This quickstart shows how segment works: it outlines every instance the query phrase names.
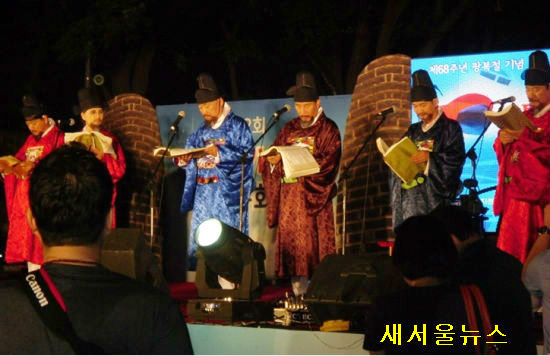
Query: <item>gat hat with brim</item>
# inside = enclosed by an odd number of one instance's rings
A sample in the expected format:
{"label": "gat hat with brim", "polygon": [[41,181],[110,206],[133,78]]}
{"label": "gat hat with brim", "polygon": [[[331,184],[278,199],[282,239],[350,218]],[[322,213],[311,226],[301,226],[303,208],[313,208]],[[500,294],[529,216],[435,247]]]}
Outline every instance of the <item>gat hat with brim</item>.
{"label": "gat hat with brim", "polygon": [[522,73],[522,77],[525,81],[525,85],[545,85],[550,83],[550,67],[546,53],[541,51],[535,51],[530,54],[529,59],[529,68]]}
{"label": "gat hat with brim", "polygon": [[437,98],[436,92],[432,82],[428,73],[424,70],[416,70],[412,75],[411,100],[411,102],[420,101],[430,101]]}
{"label": "gat hat with brim", "polygon": [[195,93],[195,97],[198,104],[206,103],[207,102],[213,101],[221,97],[216,84],[214,80],[210,74],[206,73],[202,73],[197,78],[198,88]]}
{"label": "gat hat with brim", "polygon": [[81,88],[78,92],[78,97],[80,112],[85,112],[92,108],[98,107],[103,108],[104,104],[103,98],[97,87],[92,87],[88,88]]}
{"label": "gat hat with brim", "polygon": [[44,105],[39,102],[36,98],[31,95],[24,95],[22,98],[22,105],[21,112],[25,120],[27,121],[42,117],[46,112]]}
{"label": "gat hat with brim", "polygon": [[307,71],[300,71],[296,76],[296,85],[289,88],[285,93],[290,96],[294,96],[294,102],[308,102],[317,100],[319,97],[317,92],[315,79],[313,74]]}

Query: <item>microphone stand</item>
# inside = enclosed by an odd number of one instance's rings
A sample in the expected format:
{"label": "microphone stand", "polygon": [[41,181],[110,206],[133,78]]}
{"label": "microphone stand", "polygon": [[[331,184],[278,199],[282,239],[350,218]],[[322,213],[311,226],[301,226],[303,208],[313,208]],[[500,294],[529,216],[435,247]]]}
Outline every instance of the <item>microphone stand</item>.
{"label": "microphone stand", "polygon": [[[478,184],[476,177],[476,168],[477,170],[476,160],[478,157],[475,151],[475,147],[484,136],[491,124],[491,121],[487,120],[482,131],[466,153],[463,165],[468,157],[471,161],[472,167],[472,178],[464,180],[463,185],[469,190],[469,194],[466,196],[461,196],[461,205],[466,205],[465,209],[470,211],[475,216],[484,214],[487,210],[483,205],[479,198],[479,194],[492,190],[492,188],[480,191],[477,190]],[[503,111],[504,103],[499,103],[499,107],[497,111],[499,112]],[[483,231],[483,226],[481,222],[480,231]],[[491,108],[492,106],[494,103],[491,103]]]}
{"label": "microphone stand", "polygon": [[[491,121],[487,120],[482,131],[475,141],[466,153],[465,161],[469,157],[472,161],[473,173],[474,181],[475,179],[475,172],[476,166],[474,161],[478,158],[475,152],[475,147],[478,143],[484,136],[484,135],[490,126],[491,125]],[[497,111],[497,112],[501,112],[503,110],[504,104],[505,103],[499,103],[499,107]],[[495,103],[491,103],[491,108],[492,106]],[[477,182],[475,182],[475,183],[477,187]]]}
{"label": "microphone stand", "polygon": [[[486,119],[487,120],[487,124],[486,122],[482,131],[470,148],[467,152],[466,155],[466,157],[475,156],[475,152],[473,152],[473,155],[471,152],[484,135],[490,126],[492,122]],[[500,112],[502,111],[504,104],[505,103],[499,103],[499,109],[496,111]]]}
{"label": "microphone stand", "polygon": [[150,242],[150,247],[152,248],[154,233],[154,179],[156,175],[174,140],[178,132],[178,123],[174,123],[171,127],[172,134],[164,151],[162,155],[157,162],[156,166],[146,185],[150,193],[149,199],[150,211],[150,233],[151,237]]}
{"label": "microphone stand", "polygon": [[341,176],[339,180],[343,181],[342,191],[343,197],[342,204],[342,236],[341,241],[342,247],[341,254],[345,255],[346,229],[346,214],[347,192],[347,179],[349,176],[349,171],[359,156],[374,136],[374,135],[386,119],[387,114],[383,113],[382,118],[367,138],[352,160],[350,162],[347,167],[345,167]]}
{"label": "microphone stand", "polygon": [[239,163],[241,166],[241,172],[240,191],[239,214],[239,231],[243,232],[243,216],[244,192],[244,174],[245,164],[248,159],[247,158],[251,150],[255,149],[256,144],[264,138],[264,137],[272,128],[279,120],[282,115],[272,115],[270,119],[271,123],[264,132],[253,144],[249,149],[241,153],[241,156],[237,162],[233,166],[230,170],[228,175],[230,175]]}

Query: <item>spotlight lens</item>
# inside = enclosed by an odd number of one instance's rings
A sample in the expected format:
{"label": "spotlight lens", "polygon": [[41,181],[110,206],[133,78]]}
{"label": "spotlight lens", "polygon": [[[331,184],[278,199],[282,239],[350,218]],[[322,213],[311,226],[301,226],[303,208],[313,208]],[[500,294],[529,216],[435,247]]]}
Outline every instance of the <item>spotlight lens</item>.
{"label": "spotlight lens", "polygon": [[211,245],[218,241],[222,231],[222,225],[220,221],[212,218],[204,221],[199,225],[195,234],[195,239],[198,245],[202,247],[210,246]]}

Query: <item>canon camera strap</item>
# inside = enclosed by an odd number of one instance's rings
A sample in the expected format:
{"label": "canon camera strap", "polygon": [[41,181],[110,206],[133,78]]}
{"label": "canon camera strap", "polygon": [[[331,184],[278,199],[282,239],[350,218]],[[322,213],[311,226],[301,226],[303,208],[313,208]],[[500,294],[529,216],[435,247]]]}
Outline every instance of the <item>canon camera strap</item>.
{"label": "canon camera strap", "polygon": [[73,349],[78,354],[104,354],[104,351],[97,345],[84,341],[77,336],[71,323],[66,313],[66,307],[61,295],[48,274],[43,268],[38,270],[24,275],[24,279],[25,291],[35,309],[40,316],[45,325],[58,335],[62,336],[69,342]]}

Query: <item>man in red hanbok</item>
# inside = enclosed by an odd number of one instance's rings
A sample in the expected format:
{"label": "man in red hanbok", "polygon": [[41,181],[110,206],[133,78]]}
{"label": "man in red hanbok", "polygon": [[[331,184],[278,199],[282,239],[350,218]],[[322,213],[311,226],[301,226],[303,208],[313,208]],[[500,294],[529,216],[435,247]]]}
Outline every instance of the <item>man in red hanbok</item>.
{"label": "man in red hanbok", "polygon": [[550,68],[546,54],[541,51],[534,51],[529,58],[529,68],[525,72],[525,85],[530,107],[524,113],[534,124],[538,129],[533,131],[528,128],[516,131],[502,129],[494,143],[494,147],[499,164],[498,183],[494,201],[494,209],[495,215],[500,215],[500,221],[497,244],[500,249],[518,258],[521,262],[525,262],[531,248],[538,235],[548,233],[548,226],[544,226],[544,214],[550,214],[549,204],[550,200]]}
{"label": "man in red hanbok", "polygon": [[335,252],[335,235],[332,200],[336,193],[335,181],[338,171],[341,154],[341,142],[340,133],[336,124],[325,116],[317,91],[313,75],[308,72],[299,72],[296,78],[296,86],[291,87],[286,94],[294,96],[295,107],[299,117],[293,119],[283,127],[273,144],[274,146],[295,145],[307,147],[321,168],[319,173],[292,179],[285,178],[280,154],[270,155],[262,164],[262,174],[267,200],[267,225],[272,228],[277,225],[275,267],[277,277],[281,278],[290,277],[295,295],[305,294],[309,278],[321,260],[327,255]]}
{"label": "man in red hanbok", "polygon": [[29,271],[38,269],[42,263],[43,258],[41,245],[31,228],[27,220],[27,212],[30,208],[28,199],[29,177],[36,163],[56,148],[63,144],[64,135],[47,115],[43,106],[31,96],[23,96],[23,102],[22,113],[30,133],[24,144],[14,156],[20,161],[11,174],[4,170],[4,185],[9,226],[6,246],[5,259],[7,263],[18,263],[27,262]]}
{"label": "man in red hanbok", "polygon": [[115,204],[117,192],[116,184],[124,175],[126,168],[126,164],[124,155],[121,144],[115,136],[109,132],[101,128],[104,118],[103,102],[102,97],[95,87],[90,88],[83,88],[78,91],[78,97],[82,120],[84,121],[85,125],[81,132],[73,133],[67,133],[65,136],[65,142],[77,141],[85,145],[101,161],[105,164],[112,178],[114,189],[111,205],[111,228],[116,228],[116,213]]}

